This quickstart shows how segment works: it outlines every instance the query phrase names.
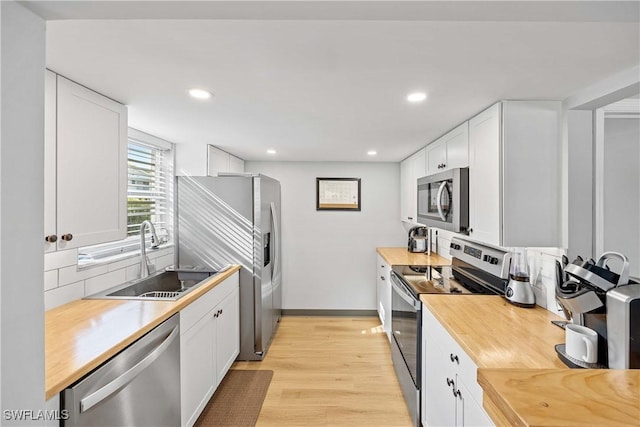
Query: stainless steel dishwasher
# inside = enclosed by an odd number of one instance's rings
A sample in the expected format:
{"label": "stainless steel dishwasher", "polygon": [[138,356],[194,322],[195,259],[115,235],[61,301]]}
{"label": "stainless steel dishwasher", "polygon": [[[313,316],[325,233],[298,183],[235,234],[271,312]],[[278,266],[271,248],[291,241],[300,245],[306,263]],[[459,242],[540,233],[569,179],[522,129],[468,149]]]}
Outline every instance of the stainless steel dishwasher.
{"label": "stainless steel dishwasher", "polygon": [[69,411],[69,419],[64,422],[65,426],[136,427],[140,426],[159,427],[163,426],[172,427],[179,426],[181,421],[180,386],[179,318],[176,314],[158,326],[72,386],[63,391],[62,400],[62,407]]}

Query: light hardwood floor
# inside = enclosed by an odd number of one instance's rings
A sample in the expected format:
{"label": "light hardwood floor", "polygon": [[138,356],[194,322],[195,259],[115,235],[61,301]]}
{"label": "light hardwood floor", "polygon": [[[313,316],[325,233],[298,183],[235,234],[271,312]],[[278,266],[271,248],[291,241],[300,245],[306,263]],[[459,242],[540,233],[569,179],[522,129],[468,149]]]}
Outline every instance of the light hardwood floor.
{"label": "light hardwood floor", "polygon": [[389,342],[377,317],[317,317],[285,316],[282,320],[266,358],[261,362],[236,362],[232,369],[258,369],[273,370],[274,374],[256,426],[348,426],[395,427],[412,426],[391,361]]}

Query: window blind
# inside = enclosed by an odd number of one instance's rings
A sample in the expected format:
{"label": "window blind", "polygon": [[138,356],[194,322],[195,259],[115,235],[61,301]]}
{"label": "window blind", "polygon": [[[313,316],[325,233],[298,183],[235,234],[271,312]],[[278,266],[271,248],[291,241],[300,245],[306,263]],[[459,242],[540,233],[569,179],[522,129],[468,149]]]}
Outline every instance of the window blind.
{"label": "window blind", "polygon": [[172,173],[165,151],[157,148],[142,144],[130,139],[128,146],[128,236],[139,235],[141,223],[146,220],[152,221],[157,230],[169,228],[171,201],[170,181]]}

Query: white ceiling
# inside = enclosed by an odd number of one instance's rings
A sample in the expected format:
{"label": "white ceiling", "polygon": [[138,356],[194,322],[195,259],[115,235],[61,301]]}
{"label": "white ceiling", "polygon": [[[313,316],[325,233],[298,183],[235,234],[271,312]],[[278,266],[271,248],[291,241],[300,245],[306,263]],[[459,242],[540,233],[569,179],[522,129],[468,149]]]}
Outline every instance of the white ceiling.
{"label": "white ceiling", "polygon": [[[270,14],[263,11],[271,2],[262,2],[263,9],[238,10],[236,15],[227,11],[223,16],[243,19],[169,19],[57,20],[47,22],[47,67],[128,105],[130,126],[176,143],[210,143],[247,160],[398,161],[499,99],[565,99],[579,90],[614,73],[640,65],[640,29],[637,16],[629,18],[630,11],[601,4],[598,14],[588,14],[578,4],[567,10],[565,2],[521,2],[521,8],[493,8],[500,21],[488,21],[486,9],[474,19],[468,12],[483,2],[458,2],[459,15],[467,21],[452,21],[457,9],[432,7],[438,2],[400,2],[413,5],[430,4],[429,17],[389,6],[387,15],[401,20],[365,15],[376,2],[344,2],[361,4],[363,20],[340,20],[340,10],[325,11],[322,20],[315,20],[312,13]],[[88,17],[87,11],[75,15],[50,1],[46,6],[31,4],[32,9],[48,18]],[[210,101],[196,101],[185,95],[188,87],[207,88],[215,94]],[[427,102],[409,106],[404,97],[416,89],[428,92]],[[118,18],[149,17],[142,12],[117,14],[112,7],[109,15],[91,8],[91,17],[108,16]],[[553,3],[563,4],[565,8],[553,15]],[[375,159],[365,155],[371,149],[379,151]],[[277,149],[277,156],[265,154],[267,148]],[[303,2],[276,2],[279,7]],[[538,22],[528,22],[526,16],[537,16]],[[63,2],[64,7],[83,2]],[[232,2],[208,2],[220,6]],[[270,19],[253,19],[263,14]],[[171,16],[169,10],[159,17]],[[502,2],[506,6],[520,2]],[[201,16],[211,17],[201,9]]]}

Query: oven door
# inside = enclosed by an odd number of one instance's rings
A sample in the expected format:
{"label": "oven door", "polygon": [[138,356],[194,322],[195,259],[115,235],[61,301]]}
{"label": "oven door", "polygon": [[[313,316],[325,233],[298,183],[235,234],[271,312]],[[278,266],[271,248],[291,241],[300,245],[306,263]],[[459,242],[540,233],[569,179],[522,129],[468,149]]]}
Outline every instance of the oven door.
{"label": "oven door", "polygon": [[418,368],[420,327],[421,319],[421,302],[407,289],[405,284],[392,271],[391,275],[392,289],[392,334],[416,388],[419,388],[419,375]]}

